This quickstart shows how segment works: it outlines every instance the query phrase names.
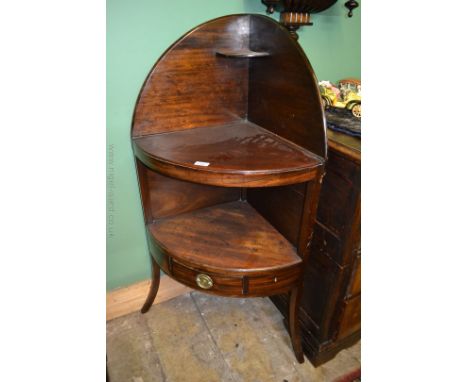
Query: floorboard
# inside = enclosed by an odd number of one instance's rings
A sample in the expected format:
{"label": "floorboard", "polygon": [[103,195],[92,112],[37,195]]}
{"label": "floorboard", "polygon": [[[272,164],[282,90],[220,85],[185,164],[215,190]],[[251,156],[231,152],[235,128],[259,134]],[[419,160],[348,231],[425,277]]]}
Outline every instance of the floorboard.
{"label": "floorboard", "polygon": [[298,364],[292,352],[289,336],[284,327],[282,316],[267,298],[240,299],[236,298],[222,298],[195,292],[191,292],[152,307],[145,316],[137,312],[107,322],[107,351],[110,382],[199,382],[271,382],[275,381],[284,382],[331,382],[350,371],[360,368],[360,343],[339,353],[334,359],[316,369],[308,360],[303,364]]}

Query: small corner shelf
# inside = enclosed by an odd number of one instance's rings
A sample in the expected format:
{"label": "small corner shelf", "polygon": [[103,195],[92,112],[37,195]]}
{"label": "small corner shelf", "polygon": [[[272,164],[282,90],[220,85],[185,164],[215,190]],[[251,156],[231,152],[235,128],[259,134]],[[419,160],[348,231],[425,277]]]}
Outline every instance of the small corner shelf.
{"label": "small corner shelf", "polygon": [[216,51],[216,54],[220,56],[236,58],[250,58],[265,57],[270,56],[270,53],[264,51],[262,52],[253,51],[248,49],[220,49]]}

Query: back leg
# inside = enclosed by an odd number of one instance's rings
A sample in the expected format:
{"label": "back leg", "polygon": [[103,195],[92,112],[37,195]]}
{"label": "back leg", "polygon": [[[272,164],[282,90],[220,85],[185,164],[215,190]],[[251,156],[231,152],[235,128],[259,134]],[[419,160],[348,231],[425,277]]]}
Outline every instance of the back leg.
{"label": "back leg", "polygon": [[289,332],[294,352],[298,362],[303,364],[304,360],[303,350],[301,342],[300,329],[298,319],[298,311],[302,293],[302,285],[296,287],[290,292],[289,309]]}

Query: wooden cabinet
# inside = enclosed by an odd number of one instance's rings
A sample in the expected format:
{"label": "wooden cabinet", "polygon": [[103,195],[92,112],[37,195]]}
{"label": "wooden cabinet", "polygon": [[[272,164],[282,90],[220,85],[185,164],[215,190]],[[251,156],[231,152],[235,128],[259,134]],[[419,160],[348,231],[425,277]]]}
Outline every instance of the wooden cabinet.
{"label": "wooden cabinet", "polygon": [[182,283],[203,292],[232,297],[254,297],[288,293],[288,326],[295,355],[299,362],[303,362],[298,313],[305,271],[309,259],[311,240],[327,150],[326,134],[320,94],[311,66],[301,48],[284,27],[268,17],[257,15],[235,15],[215,19],[196,27],[171,46],[154,66],[141,90],[135,109],[132,130],[132,144],[137,170],[153,272],[152,286],[142,312],[148,311],[158,291],[160,270]]}
{"label": "wooden cabinet", "polygon": [[[334,356],[339,351],[360,339],[360,321],[361,301],[360,297],[361,263],[360,230],[360,139],[348,136],[328,130],[329,155],[319,201],[313,238],[310,248],[310,256],[304,276],[304,291],[299,316],[305,353],[315,365],[321,364]],[[287,316],[287,298],[283,296],[276,296],[271,298],[281,311]]]}

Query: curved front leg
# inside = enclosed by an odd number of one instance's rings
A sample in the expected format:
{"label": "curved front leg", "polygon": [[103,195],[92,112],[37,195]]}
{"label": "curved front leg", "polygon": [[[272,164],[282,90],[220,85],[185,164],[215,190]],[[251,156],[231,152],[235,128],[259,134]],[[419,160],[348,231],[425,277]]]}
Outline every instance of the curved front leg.
{"label": "curved front leg", "polygon": [[300,329],[298,319],[298,314],[299,304],[301,299],[302,293],[302,285],[296,287],[290,292],[289,309],[289,332],[294,352],[298,362],[303,364],[304,358],[303,351],[301,342]]}
{"label": "curved front leg", "polygon": [[141,313],[146,313],[151,307],[156,297],[159,288],[160,282],[160,268],[156,261],[154,259],[152,255],[151,257],[152,271],[152,280],[149,292],[146,300],[142,308],[141,309]]}

